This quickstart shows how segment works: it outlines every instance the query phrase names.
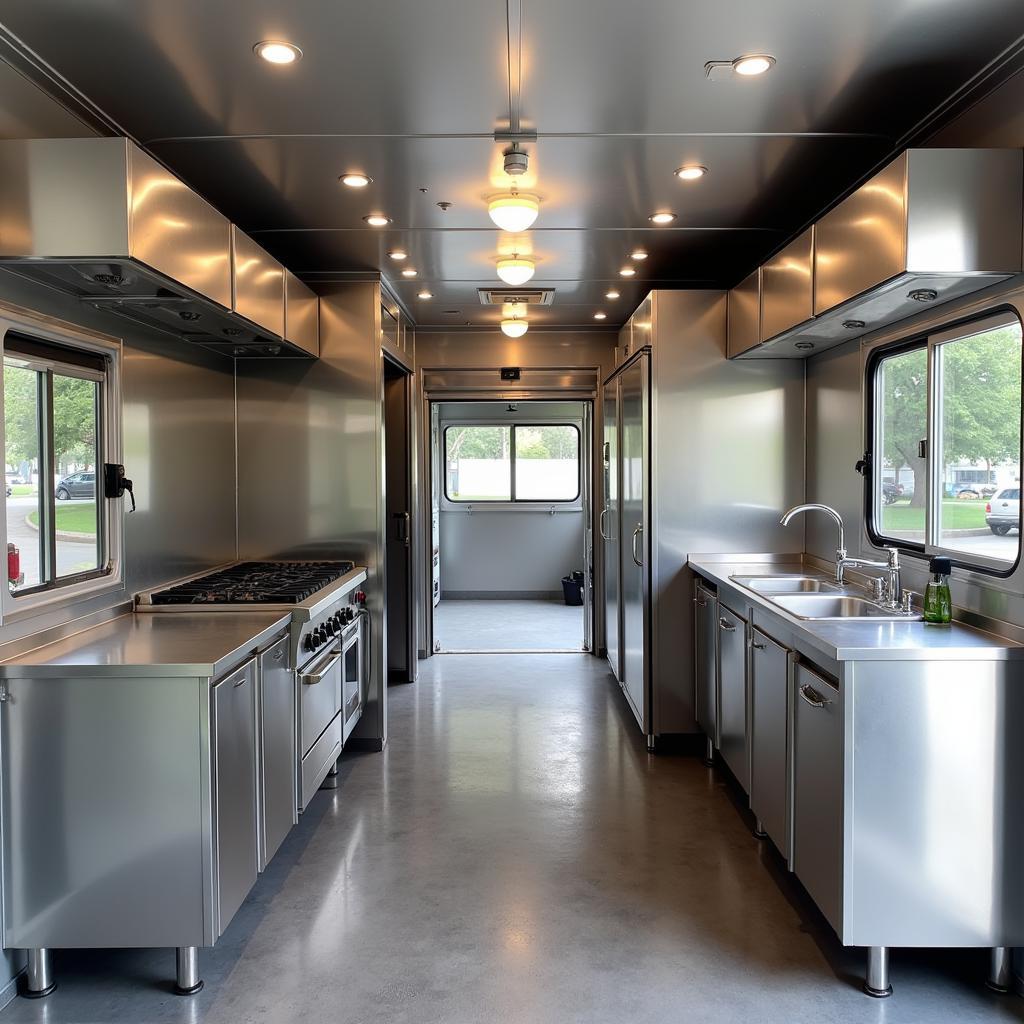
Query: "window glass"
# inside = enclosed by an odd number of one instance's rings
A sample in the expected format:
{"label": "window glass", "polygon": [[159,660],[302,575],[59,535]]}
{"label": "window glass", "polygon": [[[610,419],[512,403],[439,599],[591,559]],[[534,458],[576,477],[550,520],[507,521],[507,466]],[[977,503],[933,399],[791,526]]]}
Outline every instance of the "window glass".
{"label": "window glass", "polygon": [[927,435],[927,348],[923,345],[879,360],[876,376],[876,436],[874,464],[874,520],[882,537],[922,545],[925,541],[925,515],[927,491],[926,460],[919,457],[919,444]]}
{"label": "window glass", "polygon": [[41,500],[40,479],[40,407],[39,402],[42,374],[28,367],[4,365],[5,452],[7,497],[6,502],[8,543],[19,549],[20,577],[9,582],[12,593],[37,585],[42,581],[45,533],[40,529],[40,519],[44,506]]}
{"label": "window glass", "polygon": [[579,432],[575,426],[565,424],[542,426],[517,425],[514,430],[515,456],[515,499],[522,501],[572,501],[579,495]]}
{"label": "window glass", "polygon": [[945,550],[980,555],[1010,567],[1016,561],[1020,543],[1019,500],[1002,499],[994,509],[990,500],[998,490],[1019,484],[1021,445],[1021,327],[1019,322],[948,340],[936,346],[937,429],[935,448],[939,487],[937,545]]}
{"label": "window glass", "polygon": [[99,529],[95,469],[98,463],[99,386],[95,381],[53,373],[53,404],[55,475],[56,576],[63,577],[97,569],[100,565]]}
{"label": "window glass", "polygon": [[445,492],[449,500],[466,502],[479,501],[508,501],[512,499],[511,448],[511,428],[507,426],[491,426],[466,425],[447,427],[445,431]]}

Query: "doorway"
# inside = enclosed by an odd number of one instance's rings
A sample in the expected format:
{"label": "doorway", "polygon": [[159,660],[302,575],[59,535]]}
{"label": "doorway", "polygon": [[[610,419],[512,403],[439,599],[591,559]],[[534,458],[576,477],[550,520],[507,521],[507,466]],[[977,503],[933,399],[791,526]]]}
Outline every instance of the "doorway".
{"label": "doorway", "polygon": [[591,648],[591,443],[592,401],[490,400],[435,401],[431,403],[432,636],[434,653],[586,652]]}
{"label": "doorway", "polygon": [[417,663],[416,658],[412,542],[412,508],[413,486],[412,461],[412,374],[403,366],[384,354],[383,393],[385,552],[385,648],[388,683],[414,682]]}

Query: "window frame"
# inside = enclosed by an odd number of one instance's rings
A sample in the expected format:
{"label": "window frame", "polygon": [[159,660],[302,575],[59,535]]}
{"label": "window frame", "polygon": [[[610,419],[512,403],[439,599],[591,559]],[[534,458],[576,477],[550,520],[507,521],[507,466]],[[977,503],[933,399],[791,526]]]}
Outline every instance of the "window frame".
{"label": "window frame", "polygon": [[[1014,576],[1024,556],[1024,530],[1019,529],[1017,553],[1012,563],[944,546],[940,543],[942,488],[941,448],[937,447],[942,437],[942,407],[938,372],[941,346],[1016,323],[1024,337],[1024,318],[1014,305],[1002,305],[944,323],[899,341],[879,345],[868,352],[865,362],[865,427],[864,522],[869,541],[877,548],[896,547],[903,553],[927,559],[937,555],[949,557],[955,568],[1003,579]],[[878,369],[887,358],[916,350],[925,350],[926,357],[925,477],[926,481],[925,534],[922,543],[887,536],[880,530],[881,484],[885,464],[881,453],[876,451],[882,405]],[[1021,447],[1017,465],[1024,467],[1024,345],[1022,341]]]}
{"label": "window frame", "polygon": [[[5,585],[0,602],[0,621],[12,622],[90,597],[124,590],[123,516],[120,504],[106,500],[102,492],[102,463],[122,463],[121,363],[123,346],[119,340],[58,321],[3,307],[0,311],[0,354],[6,362],[8,355],[38,369],[45,367],[64,375],[94,380],[98,383],[96,481],[98,568],[67,576],[57,577],[54,564],[52,578],[15,594]],[[68,349],[69,362],[9,351],[9,336],[45,346]],[[49,526],[56,506],[52,494],[40,502],[41,520]],[[40,488],[53,475],[47,451],[40,451]],[[75,352],[103,361],[102,371],[75,364],[73,360]],[[2,523],[3,543],[7,540],[7,515]],[[55,532],[49,546],[52,553],[56,541]],[[0,409],[2,413],[4,395],[0,389]]]}
{"label": "window frame", "polygon": [[[582,498],[583,445],[582,428],[576,421],[521,421],[509,422],[456,420],[444,423],[441,440],[441,456],[443,467],[443,496],[446,502],[455,506],[481,505],[514,507],[520,509],[527,507],[547,508],[553,505],[577,505]],[[451,496],[449,492],[447,435],[450,429],[470,426],[508,428],[510,432],[510,498],[465,499]],[[544,427],[569,427],[575,430],[577,443],[576,468],[576,492],[571,498],[544,499],[532,498],[517,498],[516,493],[516,428],[540,428]]]}

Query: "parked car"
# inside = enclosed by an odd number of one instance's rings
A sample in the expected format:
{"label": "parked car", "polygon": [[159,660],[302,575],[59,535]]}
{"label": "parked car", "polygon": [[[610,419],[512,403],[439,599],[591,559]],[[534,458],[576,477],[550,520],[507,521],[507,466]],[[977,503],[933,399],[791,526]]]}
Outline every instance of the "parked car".
{"label": "parked car", "polygon": [[1007,535],[1011,529],[1020,529],[1020,486],[1004,489],[995,494],[987,504],[985,508],[987,525],[995,535]]}
{"label": "parked car", "polygon": [[902,496],[904,491],[903,485],[889,481],[882,481],[882,494],[883,500],[886,505],[892,504]]}
{"label": "parked car", "polygon": [[958,500],[979,500],[982,496],[980,489],[977,485],[969,484],[959,484],[952,487],[950,492],[952,496]]}
{"label": "parked car", "polygon": [[62,500],[73,498],[94,498],[96,494],[95,472],[80,472],[67,476],[60,480],[55,491],[55,498]]}

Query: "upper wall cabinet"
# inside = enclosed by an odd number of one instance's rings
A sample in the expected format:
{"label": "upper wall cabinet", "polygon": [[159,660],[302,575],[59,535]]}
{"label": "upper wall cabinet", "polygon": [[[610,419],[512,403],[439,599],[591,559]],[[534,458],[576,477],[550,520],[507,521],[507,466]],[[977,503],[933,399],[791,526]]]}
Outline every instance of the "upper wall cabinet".
{"label": "upper wall cabinet", "polygon": [[[793,358],[819,352],[911,316],[927,304],[941,304],[992,285],[1021,272],[1024,229],[1024,154],[1019,150],[916,149],[906,151],[760,268],[759,306],[759,344],[750,344],[750,315],[738,321],[735,341],[730,317],[730,355],[757,358]],[[749,277],[730,293],[730,308],[751,303]]]}
{"label": "upper wall cabinet", "polygon": [[278,337],[283,337],[285,332],[285,295],[284,268],[260,246],[236,226],[232,224],[232,307],[235,312]]}
{"label": "upper wall cabinet", "polygon": [[728,354],[730,358],[738,356],[759,345],[762,336],[761,327],[761,268],[758,268],[728,293]]}
{"label": "upper wall cabinet", "polygon": [[285,270],[284,336],[287,341],[313,356],[319,356],[319,300],[316,294],[304,284],[290,271]]}

